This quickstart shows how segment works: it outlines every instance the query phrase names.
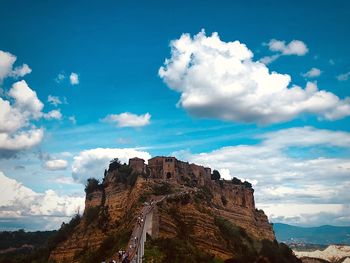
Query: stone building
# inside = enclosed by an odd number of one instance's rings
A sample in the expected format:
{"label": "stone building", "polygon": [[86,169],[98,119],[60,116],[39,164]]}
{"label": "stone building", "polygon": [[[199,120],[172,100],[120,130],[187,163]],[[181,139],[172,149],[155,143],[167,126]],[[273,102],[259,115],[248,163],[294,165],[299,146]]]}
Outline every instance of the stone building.
{"label": "stone building", "polygon": [[179,161],[174,157],[170,157],[158,156],[148,160],[147,168],[149,169],[151,179],[152,178],[159,179],[163,179],[173,181],[177,181],[181,183],[187,182],[200,185],[204,185],[206,181],[210,181],[211,175],[211,169],[209,168],[194,164],[190,164],[187,162]]}
{"label": "stone building", "polygon": [[133,170],[134,171],[140,173],[144,173],[146,168],[145,164],[145,160],[137,157],[135,157],[130,159],[129,160],[129,165]]}

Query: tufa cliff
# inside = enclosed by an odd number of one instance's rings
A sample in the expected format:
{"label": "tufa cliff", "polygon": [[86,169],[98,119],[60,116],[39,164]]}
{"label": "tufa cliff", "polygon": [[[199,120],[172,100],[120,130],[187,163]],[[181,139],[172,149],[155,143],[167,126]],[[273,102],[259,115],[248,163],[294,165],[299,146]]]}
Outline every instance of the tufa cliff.
{"label": "tufa cliff", "polygon": [[[146,223],[148,238],[145,246],[144,257],[147,262],[225,262],[254,262],[258,260],[267,260],[262,262],[274,262],[265,257],[259,256],[266,246],[272,246],[272,250],[279,249],[275,239],[272,227],[263,211],[255,208],[253,190],[250,183],[241,181],[235,178],[231,181],[220,180],[218,172],[205,167],[180,161],[173,157],[154,157],[145,164],[144,160],[137,158],[130,159],[128,164],[120,164],[117,159],[111,161],[110,165],[101,183],[94,179],[89,179],[86,188],[85,212],[81,218],[76,216],[75,221],[62,225],[61,232],[68,228],[57,241],[49,257],[49,262],[98,262],[104,258],[110,258],[115,257],[117,251],[126,247],[138,216],[144,205],[153,200],[158,200],[153,209]],[[287,248],[283,248],[288,252],[282,252],[294,258]],[[179,254],[186,256],[182,259],[176,259]],[[242,261],[228,261],[236,259]],[[243,259],[247,254],[249,258]],[[176,249],[182,249],[180,253]],[[175,251],[176,255],[170,255]]]}

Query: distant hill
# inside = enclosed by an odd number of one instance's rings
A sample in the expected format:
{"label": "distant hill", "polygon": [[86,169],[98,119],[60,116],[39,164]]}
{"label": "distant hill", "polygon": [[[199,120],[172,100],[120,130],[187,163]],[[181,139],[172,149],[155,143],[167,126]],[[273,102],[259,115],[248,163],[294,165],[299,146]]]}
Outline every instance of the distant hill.
{"label": "distant hill", "polygon": [[41,259],[42,255],[49,253],[47,247],[50,240],[56,235],[57,231],[46,231],[26,232],[23,230],[19,230],[17,231],[0,231],[0,263],[17,263],[40,262],[46,262],[41,260],[34,261],[34,259]]}
{"label": "distant hill", "polygon": [[326,245],[331,244],[341,244],[350,245],[350,226],[344,227],[335,226],[327,225],[316,227],[302,227],[294,226],[286,224],[278,223],[274,223],[274,229],[277,240],[281,242],[292,243],[300,242],[305,243]]}
{"label": "distant hill", "polygon": [[53,234],[57,232],[58,231],[42,231],[30,232],[26,232],[23,230],[19,230],[17,231],[4,231],[0,232],[0,253],[1,253],[5,250],[11,248],[19,248],[25,245],[30,246],[36,248],[40,247],[45,246],[48,240]]}

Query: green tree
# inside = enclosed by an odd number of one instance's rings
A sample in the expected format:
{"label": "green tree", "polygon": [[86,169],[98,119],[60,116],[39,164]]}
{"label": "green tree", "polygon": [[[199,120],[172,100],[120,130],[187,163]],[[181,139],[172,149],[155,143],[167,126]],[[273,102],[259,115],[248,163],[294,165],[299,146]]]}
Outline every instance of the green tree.
{"label": "green tree", "polygon": [[85,186],[85,192],[87,195],[93,192],[99,188],[99,181],[97,179],[93,178],[89,178],[88,180],[87,178],[87,182]]}
{"label": "green tree", "polygon": [[211,179],[216,181],[220,180],[221,176],[219,172],[217,170],[213,170],[213,172],[211,176]]}

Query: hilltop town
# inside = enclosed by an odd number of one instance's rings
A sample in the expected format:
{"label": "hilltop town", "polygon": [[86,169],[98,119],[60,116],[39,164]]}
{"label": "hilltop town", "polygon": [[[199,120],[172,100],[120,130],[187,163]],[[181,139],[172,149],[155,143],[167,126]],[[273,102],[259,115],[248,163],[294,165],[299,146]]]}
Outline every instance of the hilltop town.
{"label": "hilltop town", "polygon": [[[181,161],[173,157],[158,156],[148,160],[147,164],[141,158],[131,158],[127,164],[121,164],[118,159],[112,160],[104,175],[102,182],[92,178],[87,181],[86,190],[85,210],[83,216],[62,226],[66,230],[50,254],[50,262],[97,262],[117,257],[117,252],[123,250],[131,262],[222,262],[232,260],[242,260],[234,262],[254,262],[262,258],[261,253],[283,250],[286,257],[290,257],[289,261],[278,262],[298,262],[287,247],[276,243],[272,227],[263,211],[255,208],[254,191],[251,184],[235,178],[229,181],[221,179],[219,172],[210,168]],[[188,251],[183,254],[178,251]]]}

